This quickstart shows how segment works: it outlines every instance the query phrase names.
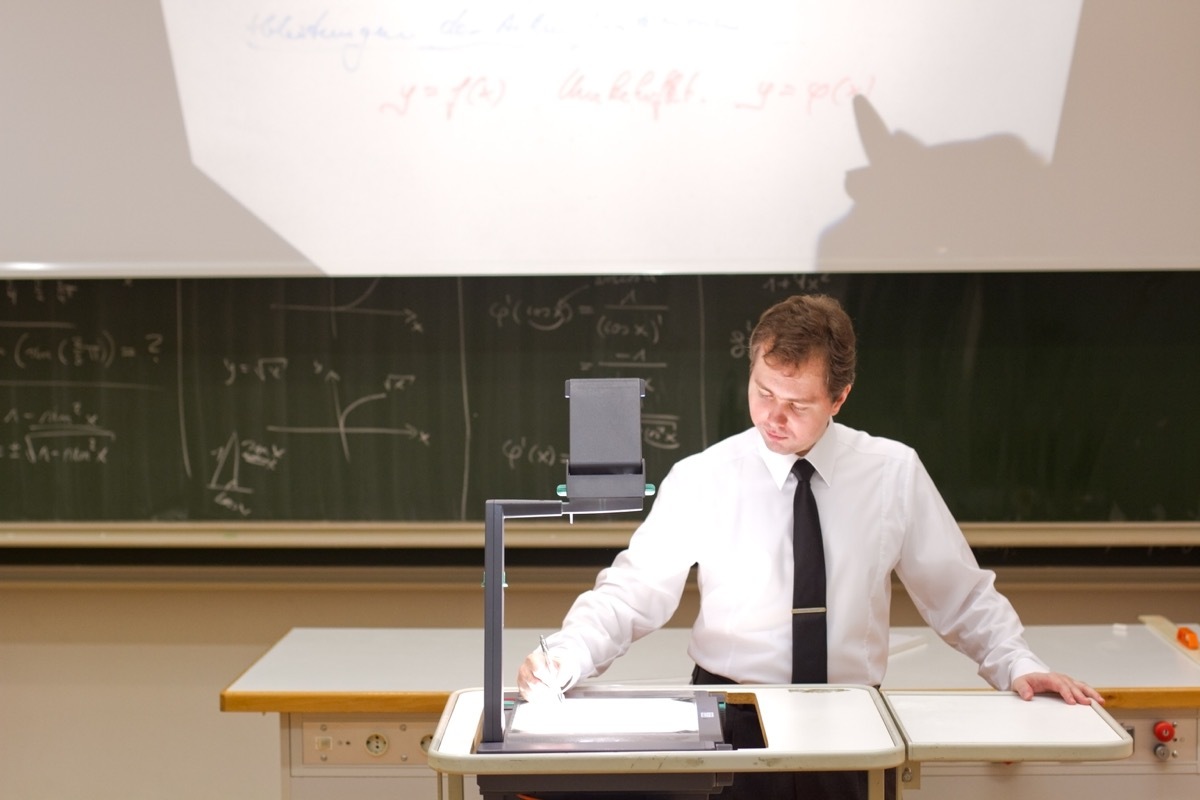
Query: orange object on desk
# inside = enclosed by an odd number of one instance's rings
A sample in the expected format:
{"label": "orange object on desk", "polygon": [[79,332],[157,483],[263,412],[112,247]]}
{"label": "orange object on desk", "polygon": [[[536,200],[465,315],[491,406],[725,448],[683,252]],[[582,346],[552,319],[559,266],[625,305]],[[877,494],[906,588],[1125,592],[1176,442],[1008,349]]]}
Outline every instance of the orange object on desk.
{"label": "orange object on desk", "polygon": [[1180,626],[1177,632],[1177,640],[1185,647],[1192,650],[1200,649],[1200,642],[1196,632],[1187,627]]}

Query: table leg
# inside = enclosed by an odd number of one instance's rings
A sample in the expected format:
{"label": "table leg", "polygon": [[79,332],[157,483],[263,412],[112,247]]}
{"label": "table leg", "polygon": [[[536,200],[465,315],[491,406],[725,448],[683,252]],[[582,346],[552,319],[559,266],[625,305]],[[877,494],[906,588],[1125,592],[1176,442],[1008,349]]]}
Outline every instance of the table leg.
{"label": "table leg", "polygon": [[464,800],[464,776],[461,774],[447,774],[449,796],[449,800]]}
{"label": "table leg", "polygon": [[886,771],[882,769],[868,770],[867,776],[868,784],[868,800],[884,800],[885,796],[885,792],[884,788]]}

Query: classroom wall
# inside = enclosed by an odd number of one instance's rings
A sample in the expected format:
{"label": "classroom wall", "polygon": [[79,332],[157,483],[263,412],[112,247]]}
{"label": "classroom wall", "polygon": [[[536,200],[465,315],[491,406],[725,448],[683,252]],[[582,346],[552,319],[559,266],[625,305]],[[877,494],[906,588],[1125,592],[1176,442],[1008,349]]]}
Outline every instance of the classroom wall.
{"label": "classroom wall", "polygon": [[[441,571],[112,569],[56,567],[0,569],[0,798],[118,800],[257,800],[279,796],[277,720],[274,715],[224,714],[218,710],[218,693],[289,629],[296,626],[474,626],[482,616],[476,578]],[[149,0],[82,3],[77,0],[22,1],[7,9],[0,33],[0,185],[0,262],[56,262],[90,265],[81,272],[126,277],[131,265],[143,270],[204,274],[248,268],[260,274],[315,272],[298,250],[190,164],[159,3]],[[1102,252],[1095,266],[1129,268],[1156,266],[1197,267],[1196,204],[1195,3],[1086,1],[1080,31],[1080,68],[1071,76],[1057,165],[1062,194],[1088,204],[1090,215],[1060,214]],[[1131,623],[1144,612],[1195,623],[1200,600],[1197,570],[1107,568],[1100,570],[1001,570],[999,583],[1028,623]],[[509,599],[509,624],[551,628],[592,572],[560,570],[531,576],[529,589],[514,579]],[[911,240],[900,216],[865,239],[912,254],[931,243]],[[827,261],[877,264],[835,237],[827,242]],[[910,602],[898,591],[893,615],[897,624],[919,623]],[[895,197],[858,186],[882,208],[893,209]],[[987,198],[977,192],[951,205],[964,209]],[[869,222],[859,215],[840,228],[845,234]],[[917,147],[908,168],[935,154]],[[881,188],[905,190],[912,184],[896,179]],[[1124,225],[1133,209],[1140,225]],[[921,183],[938,185],[920,170]]]}
{"label": "classroom wall", "polygon": [[[193,569],[10,568],[0,573],[0,797],[23,800],[83,798],[90,800],[261,800],[280,796],[277,714],[220,713],[219,694],[291,627],[473,627],[481,624],[482,602],[475,570],[277,569],[273,570]],[[1027,624],[1135,623],[1140,613],[1160,614],[1179,622],[1195,622],[1200,602],[1200,569],[1084,569],[1001,569],[998,582]],[[553,629],[574,596],[590,584],[594,569],[510,570],[507,625]],[[922,623],[902,589],[897,586],[892,623],[915,626]],[[695,609],[695,593],[690,589],[672,625],[681,625]]]}

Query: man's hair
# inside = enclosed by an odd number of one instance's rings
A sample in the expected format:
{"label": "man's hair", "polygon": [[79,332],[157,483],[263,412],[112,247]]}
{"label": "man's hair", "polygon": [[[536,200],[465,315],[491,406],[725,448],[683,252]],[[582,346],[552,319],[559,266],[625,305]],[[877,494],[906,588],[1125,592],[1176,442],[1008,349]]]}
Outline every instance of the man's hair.
{"label": "man's hair", "polygon": [[824,359],[827,367],[827,387],[832,399],[854,382],[856,363],[856,338],[850,318],[836,299],[826,295],[795,295],[774,305],[763,312],[750,337],[750,356],[752,360],[757,353],[774,365],[800,366],[815,357]]}

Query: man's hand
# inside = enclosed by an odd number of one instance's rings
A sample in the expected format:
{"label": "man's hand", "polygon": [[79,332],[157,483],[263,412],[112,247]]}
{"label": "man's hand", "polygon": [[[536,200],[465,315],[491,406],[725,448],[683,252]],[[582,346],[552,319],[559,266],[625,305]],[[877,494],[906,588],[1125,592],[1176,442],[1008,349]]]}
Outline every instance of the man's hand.
{"label": "man's hand", "polygon": [[560,699],[561,687],[570,683],[571,674],[557,657],[551,657],[549,664],[540,649],[529,654],[520,667],[517,682],[522,698],[528,701],[534,701],[549,697]]}
{"label": "man's hand", "polygon": [[1031,700],[1035,694],[1042,693],[1059,694],[1067,704],[1089,704],[1094,701],[1102,705],[1104,701],[1101,695],[1093,688],[1082,682],[1060,673],[1050,673],[1036,672],[1023,675],[1014,680],[1013,689],[1023,700]]}

